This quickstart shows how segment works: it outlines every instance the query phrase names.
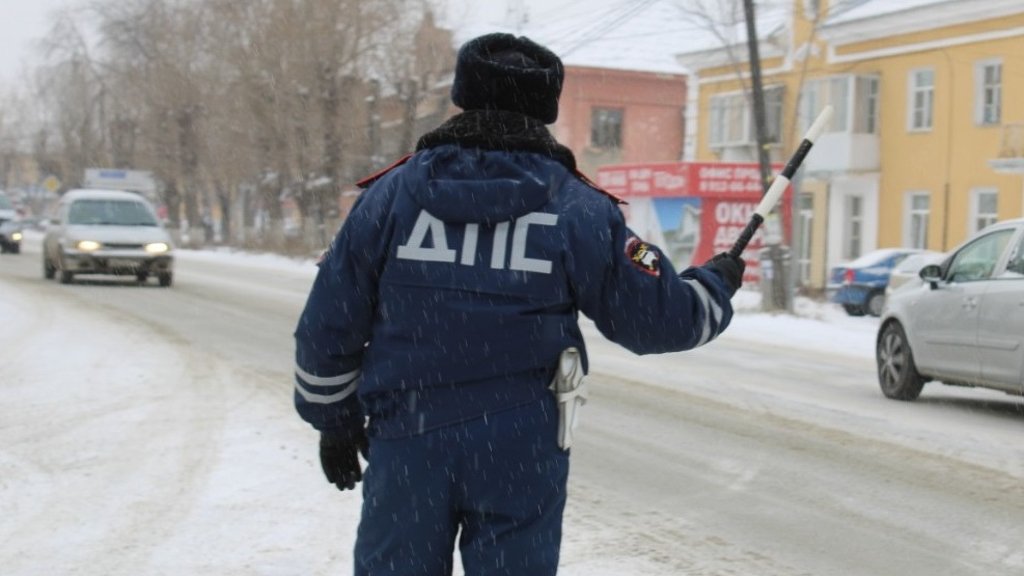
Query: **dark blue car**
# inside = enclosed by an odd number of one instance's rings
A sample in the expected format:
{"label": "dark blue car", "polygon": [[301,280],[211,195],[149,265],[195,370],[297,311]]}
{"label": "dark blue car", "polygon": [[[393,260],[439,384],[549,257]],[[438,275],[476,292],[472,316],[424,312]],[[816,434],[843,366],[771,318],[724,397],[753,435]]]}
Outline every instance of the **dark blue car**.
{"label": "dark blue car", "polygon": [[901,248],[888,248],[869,252],[850,262],[833,267],[830,271],[827,289],[830,301],[840,304],[850,316],[862,316],[866,314],[878,317],[881,313],[884,305],[886,288],[893,268],[908,256],[925,250]]}

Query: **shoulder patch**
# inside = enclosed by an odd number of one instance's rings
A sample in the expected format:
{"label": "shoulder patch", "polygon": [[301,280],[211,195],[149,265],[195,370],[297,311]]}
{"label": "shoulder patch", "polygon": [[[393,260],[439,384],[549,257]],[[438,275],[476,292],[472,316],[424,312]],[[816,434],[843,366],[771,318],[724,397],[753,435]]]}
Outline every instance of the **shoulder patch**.
{"label": "shoulder patch", "polygon": [[645,273],[656,277],[660,276],[659,255],[651,246],[634,236],[628,239],[625,246],[625,254],[635,266]]}
{"label": "shoulder patch", "polygon": [[390,165],[356,182],[356,186],[362,189],[366,189],[367,188],[390,171],[407,162],[411,158],[413,154],[410,153],[402,157]]}

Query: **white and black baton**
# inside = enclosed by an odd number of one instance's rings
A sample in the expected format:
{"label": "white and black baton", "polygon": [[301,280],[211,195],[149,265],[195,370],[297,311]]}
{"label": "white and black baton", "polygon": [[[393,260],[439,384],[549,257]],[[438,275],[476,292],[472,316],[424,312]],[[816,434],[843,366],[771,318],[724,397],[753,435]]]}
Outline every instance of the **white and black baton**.
{"label": "white and black baton", "polygon": [[776,176],[762,198],[750,220],[729,252],[730,255],[737,258],[741,255],[769,212],[773,209],[813,145],[833,116],[833,107],[829,104],[822,111],[808,130],[801,143],[780,174]]}

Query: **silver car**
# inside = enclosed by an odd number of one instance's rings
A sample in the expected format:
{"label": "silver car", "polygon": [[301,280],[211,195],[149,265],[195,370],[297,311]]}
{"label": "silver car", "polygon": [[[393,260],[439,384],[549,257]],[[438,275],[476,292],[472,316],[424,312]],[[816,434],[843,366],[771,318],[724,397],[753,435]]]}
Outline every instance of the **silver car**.
{"label": "silver car", "polygon": [[61,283],[70,284],[76,275],[134,275],[139,282],[144,282],[152,275],[158,279],[160,286],[171,286],[173,279],[173,247],[171,237],[161,224],[151,203],[142,196],[133,192],[79,189],[66,192],[58,205],[56,217],[51,221],[44,238],[43,253],[43,269],[45,278],[50,279],[58,275]]}
{"label": "silver car", "polygon": [[951,385],[989,388],[1012,394],[1024,394],[1024,222],[1023,218],[994,224],[978,233],[951,253],[941,264],[927,264],[919,272],[922,282],[915,286],[906,286],[890,295],[882,316],[876,342],[876,356],[879,382],[885,397],[901,400],[915,400],[926,382],[937,381]]}

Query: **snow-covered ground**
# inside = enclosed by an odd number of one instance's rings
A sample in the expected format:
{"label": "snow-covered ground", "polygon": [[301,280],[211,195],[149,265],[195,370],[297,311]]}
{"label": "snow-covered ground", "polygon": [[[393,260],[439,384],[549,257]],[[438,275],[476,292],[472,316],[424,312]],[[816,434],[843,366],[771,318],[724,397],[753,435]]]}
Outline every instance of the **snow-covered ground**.
{"label": "snow-covered ground", "polygon": [[[785,335],[785,343],[808,349],[874,359],[874,340],[878,325],[877,319],[869,317],[849,317],[838,305],[802,297],[795,299],[794,314],[776,313],[761,313],[761,295],[757,290],[743,289],[732,299],[737,315],[724,338],[735,337],[768,344],[779,344],[781,334]],[[285,271],[295,274],[307,274],[312,281],[315,272],[311,262],[272,254],[252,254],[225,249],[221,250],[181,251],[181,256],[192,260]]]}
{"label": "snow-covered ground", "polygon": [[[154,327],[129,316],[92,309],[73,297],[62,297],[30,280],[0,278],[0,573],[9,576],[52,574],[134,574],[283,575],[347,573],[361,498],[354,492],[338,493],[320,477],[313,432],[291,412],[289,386],[257,371],[239,373],[239,367],[200,347],[176,343],[173,337],[154,338]],[[759,313],[759,294],[744,290],[734,299],[739,312],[727,336],[772,346],[781,344],[872,362],[876,318],[850,318],[833,305],[800,300],[797,315]],[[563,549],[564,575],[609,576],[627,574],[668,574],[619,554],[615,561],[587,561],[589,549],[599,544],[575,533]],[[237,266],[312,279],[314,269],[309,261],[228,252],[179,251],[181,261]],[[253,392],[244,394],[227,384],[244,377]],[[184,461],[203,467],[203,474],[183,473]],[[196,411],[197,404],[217,409]]]}

